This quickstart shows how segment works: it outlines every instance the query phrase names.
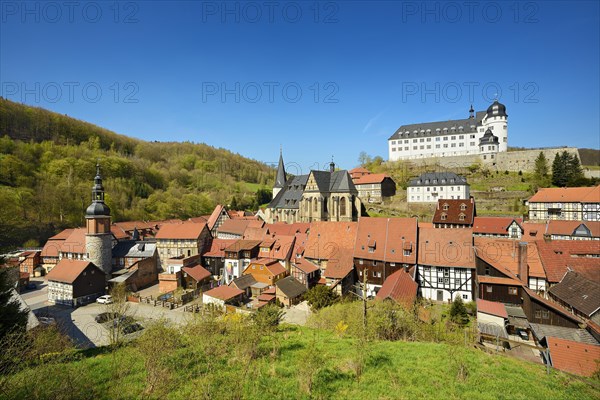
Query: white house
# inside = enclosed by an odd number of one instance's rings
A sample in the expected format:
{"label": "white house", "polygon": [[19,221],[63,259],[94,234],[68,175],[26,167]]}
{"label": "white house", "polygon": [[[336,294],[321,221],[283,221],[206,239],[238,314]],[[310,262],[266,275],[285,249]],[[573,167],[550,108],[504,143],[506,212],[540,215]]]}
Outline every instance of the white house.
{"label": "white house", "polygon": [[407,186],[407,203],[434,203],[441,199],[470,199],[470,187],[465,178],[452,172],[432,172],[425,173],[416,178],[412,179]]}
{"label": "white house", "polygon": [[478,111],[476,115],[472,107],[469,111],[469,117],[465,119],[434,122],[419,123],[401,126],[388,140],[389,161],[437,157],[457,156],[466,155],[480,155],[486,158],[492,158],[498,152],[506,152],[508,147],[507,122],[506,107],[496,100],[486,111]]}

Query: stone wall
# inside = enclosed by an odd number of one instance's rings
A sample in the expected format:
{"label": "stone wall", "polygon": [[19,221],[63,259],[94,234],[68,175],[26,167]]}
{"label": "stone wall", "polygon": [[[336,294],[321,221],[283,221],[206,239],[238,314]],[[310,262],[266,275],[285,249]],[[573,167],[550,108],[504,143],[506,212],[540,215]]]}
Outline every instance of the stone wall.
{"label": "stone wall", "polygon": [[486,166],[489,170],[533,172],[535,167],[535,160],[542,151],[546,157],[550,170],[556,154],[566,151],[571,154],[576,154],[579,158],[578,148],[566,147],[556,148],[532,149],[497,153],[492,160],[488,154],[486,161],[479,155],[453,156],[438,158],[427,158],[419,160],[411,160],[414,165],[423,167],[436,165],[444,169],[463,168],[475,164],[480,164]]}

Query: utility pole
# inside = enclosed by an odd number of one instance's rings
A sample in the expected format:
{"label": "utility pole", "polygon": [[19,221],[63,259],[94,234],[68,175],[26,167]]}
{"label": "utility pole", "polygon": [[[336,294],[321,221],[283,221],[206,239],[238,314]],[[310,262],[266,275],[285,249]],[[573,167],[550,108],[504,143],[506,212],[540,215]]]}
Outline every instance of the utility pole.
{"label": "utility pole", "polygon": [[366,267],[363,271],[362,299],[363,303],[363,326],[364,334],[366,337],[367,329],[367,286],[368,270]]}

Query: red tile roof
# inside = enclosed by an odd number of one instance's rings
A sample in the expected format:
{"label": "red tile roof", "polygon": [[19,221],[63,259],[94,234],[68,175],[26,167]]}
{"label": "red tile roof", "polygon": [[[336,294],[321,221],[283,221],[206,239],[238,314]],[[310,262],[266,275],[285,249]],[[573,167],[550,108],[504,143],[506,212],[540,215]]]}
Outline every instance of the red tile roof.
{"label": "red tile roof", "polygon": [[[495,268],[500,272],[505,274],[510,277],[515,277],[519,274],[518,265],[518,248],[519,242],[515,240],[500,238],[474,237],[474,243],[476,248],[477,256]],[[546,279],[546,274],[543,267],[536,242],[527,242],[527,264],[529,268],[529,276]]]}
{"label": "red tile roof", "polygon": [[211,244],[210,249],[202,255],[204,256],[211,257],[225,257],[225,249],[237,241],[237,239],[223,239],[213,238]]}
{"label": "red tile roof", "polygon": [[226,301],[231,299],[244,293],[242,290],[232,287],[223,285],[205,292],[204,295],[219,299]]}
{"label": "red tile roof", "polygon": [[523,284],[522,282],[516,279],[511,278],[497,277],[487,276],[483,275],[479,275],[477,278],[479,283],[483,283],[500,285],[517,286],[522,286]]}
{"label": "red tile roof", "polygon": [[251,226],[257,228],[262,227],[251,223],[255,222],[248,219],[229,219],[224,221],[222,225],[218,228],[220,233],[227,233],[242,236],[248,227]]}
{"label": "red tile roof", "polygon": [[560,282],[569,268],[576,271],[591,280],[600,281],[600,249],[600,242],[593,240],[554,240],[550,241],[540,240],[536,242],[539,250],[539,254],[549,282],[554,283]]}
{"label": "red tile roof", "polygon": [[191,240],[198,239],[206,226],[206,223],[200,222],[201,223],[191,222],[182,222],[180,223],[171,223],[163,224],[160,228],[158,232],[155,237],[157,239],[172,239]]}
{"label": "red tile roof", "polygon": [[280,260],[263,258],[258,258],[250,263],[246,269],[249,270],[250,266],[255,265],[262,265],[274,276],[288,272],[281,264],[279,261]]}
{"label": "red tile roof", "polygon": [[510,217],[475,217],[473,224],[473,230],[474,234],[484,234],[507,235],[509,226],[514,222],[515,222],[520,226],[522,231],[522,219],[518,219]]}
{"label": "red tile roof", "polygon": [[[354,248],[354,258],[361,258],[373,260],[379,260],[387,262],[395,262],[411,264],[416,264],[417,230],[417,219],[413,218],[377,218],[361,217],[358,222],[356,237]],[[404,255],[404,249],[411,250],[409,255]]]}
{"label": "red tile roof", "polygon": [[60,249],[64,240],[48,240],[44,246],[42,250],[41,255],[43,257],[58,257]]}
{"label": "red tile roof", "polygon": [[219,204],[218,204],[213,211],[207,221],[207,226],[211,231],[214,227],[216,223],[224,208],[224,206]]}
{"label": "red tile roof", "polygon": [[257,297],[258,300],[261,301],[266,302],[270,302],[275,300],[275,295],[271,294],[265,294],[264,292],[258,296]]}
{"label": "red tile roof", "polygon": [[381,173],[382,174],[369,174],[365,175],[355,178],[353,178],[353,183],[356,185],[368,184],[381,183],[387,178],[391,178],[389,175]]}
{"label": "red tile roof", "polygon": [[306,234],[309,230],[311,225],[310,223],[297,223],[289,224],[282,222],[279,222],[271,224],[265,224],[265,228],[267,229],[269,234],[274,235],[294,235],[297,233],[302,233]]}
{"label": "red tile roof", "polygon": [[72,230],[71,234],[63,241],[61,246],[60,251],[64,253],[86,254],[86,239],[85,237],[86,233],[86,228],[77,228]]}
{"label": "red tile roof", "polygon": [[[475,210],[475,202],[472,197],[469,199],[439,199],[437,205],[432,222],[435,224],[447,224],[472,225],[476,213]],[[466,208],[463,210],[460,208],[462,207]],[[461,221],[461,215],[463,218]]]}
{"label": "red tile roof", "polygon": [[536,223],[528,221],[522,224],[524,231],[523,235],[522,240],[534,240],[543,238],[544,233],[546,228],[546,223]]}
{"label": "red tile roof", "polygon": [[64,240],[68,238],[70,236],[74,229],[72,228],[67,228],[69,229],[65,229],[57,234],[49,238],[48,240]]}
{"label": "red tile roof", "polygon": [[237,252],[245,250],[251,250],[258,247],[262,241],[258,240],[249,240],[237,239],[229,246],[224,250],[227,252]]}
{"label": "red tile roof", "polygon": [[389,298],[400,304],[410,307],[414,304],[417,296],[418,284],[411,278],[409,274],[405,272],[401,269],[389,276],[385,281],[376,296],[377,299],[384,299]]}
{"label": "red tile roof", "polygon": [[591,236],[596,238],[600,237],[600,221],[577,221],[555,220],[549,220],[545,232],[548,235],[552,235],[571,236],[574,232],[580,225],[584,225],[590,230]]}
{"label": "red tile roof", "polygon": [[197,265],[193,267],[184,267],[181,269],[196,281],[196,282],[200,282],[210,277],[211,273],[201,266]]}
{"label": "red tile roof", "polygon": [[[50,281],[54,281],[72,284],[77,278],[90,264],[93,265],[92,263],[88,261],[68,259],[63,259],[58,262],[58,264],[48,273],[47,278]],[[94,266],[100,274],[104,275],[104,272],[98,268]]]}
{"label": "red tile roof", "polygon": [[[295,240],[296,240],[295,236],[289,236],[279,235],[271,239],[263,241],[260,245],[259,256],[263,258],[269,258],[281,260],[288,260],[292,257],[292,253],[294,246]],[[261,250],[268,247],[269,251],[265,252]],[[268,244],[272,242],[271,246]]]}
{"label": "red tile roof", "polygon": [[586,202],[600,202],[600,186],[595,187],[581,187],[559,188],[543,188],[538,190],[538,192],[529,199],[529,203],[536,202],[542,203],[559,202],[563,203],[568,202],[584,202],[584,198]]}
{"label": "red tile roof", "polygon": [[419,231],[419,241],[418,264],[423,265],[449,267],[475,268],[475,260],[473,246],[472,229],[468,228],[445,229],[431,228],[421,228]]}
{"label": "red tile roof", "polygon": [[351,174],[356,173],[363,173],[370,174],[370,171],[363,167],[357,167],[347,171]]}
{"label": "red tile roof", "polygon": [[477,311],[480,312],[508,319],[508,315],[505,307],[503,303],[489,301],[481,299],[477,299],[476,303],[477,305]]}
{"label": "red tile roof", "polygon": [[299,269],[306,274],[308,274],[316,271],[320,269],[318,266],[311,262],[303,258],[297,258],[293,260],[293,264]]}
{"label": "red tile roof", "polygon": [[304,252],[304,258],[320,260],[327,260],[327,267],[324,276],[328,278],[341,279],[347,276],[353,269],[353,251],[357,228],[357,222],[312,222]]}
{"label": "red tile roof", "polygon": [[547,343],[550,354],[551,361],[554,368],[567,372],[583,376],[591,376],[597,370],[600,360],[600,346],[581,343],[553,337],[547,337]]}

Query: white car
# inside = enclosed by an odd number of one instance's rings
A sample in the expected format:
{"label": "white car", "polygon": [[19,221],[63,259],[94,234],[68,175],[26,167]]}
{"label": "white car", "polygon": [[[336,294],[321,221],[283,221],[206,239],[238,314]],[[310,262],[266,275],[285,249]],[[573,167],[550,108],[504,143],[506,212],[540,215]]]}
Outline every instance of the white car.
{"label": "white car", "polygon": [[113,303],[112,296],[110,295],[105,295],[98,297],[96,300],[97,303],[104,304],[109,304]]}

